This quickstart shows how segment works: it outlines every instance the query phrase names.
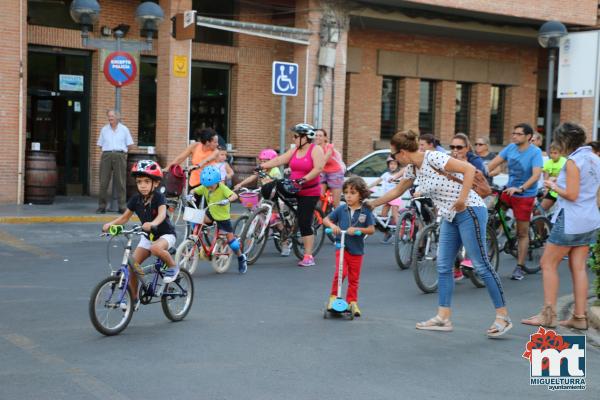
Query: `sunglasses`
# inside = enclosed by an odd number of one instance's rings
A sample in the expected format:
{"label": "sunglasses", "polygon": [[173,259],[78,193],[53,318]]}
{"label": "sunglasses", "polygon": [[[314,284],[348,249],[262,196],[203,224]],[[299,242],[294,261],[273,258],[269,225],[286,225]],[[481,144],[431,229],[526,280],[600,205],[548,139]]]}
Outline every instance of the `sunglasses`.
{"label": "sunglasses", "polygon": [[482,146],[486,145],[486,143],[475,143],[475,146]]}
{"label": "sunglasses", "polygon": [[465,148],[467,146],[459,145],[449,145],[450,150],[461,150]]}
{"label": "sunglasses", "polygon": [[516,132],[512,132],[512,136],[513,135],[523,136],[527,134],[523,132],[518,132],[514,131]]}

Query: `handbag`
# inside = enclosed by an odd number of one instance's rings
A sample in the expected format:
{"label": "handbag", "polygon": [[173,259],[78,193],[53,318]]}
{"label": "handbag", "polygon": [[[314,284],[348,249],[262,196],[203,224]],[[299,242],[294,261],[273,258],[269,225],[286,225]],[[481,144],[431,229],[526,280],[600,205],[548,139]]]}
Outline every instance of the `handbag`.
{"label": "handbag", "polygon": [[[472,187],[473,190],[483,199],[487,197],[493,193],[485,175],[481,171],[476,169]],[[441,170],[433,166],[428,159],[428,162],[432,169],[439,174],[444,176],[448,179],[463,185],[463,180],[451,174],[446,171]]]}

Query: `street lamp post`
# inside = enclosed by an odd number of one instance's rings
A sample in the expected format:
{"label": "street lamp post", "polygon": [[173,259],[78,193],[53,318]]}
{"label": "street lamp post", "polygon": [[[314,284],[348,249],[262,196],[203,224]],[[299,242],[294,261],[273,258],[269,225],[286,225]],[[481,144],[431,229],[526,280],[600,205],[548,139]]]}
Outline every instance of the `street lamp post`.
{"label": "street lamp post", "polygon": [[[135,17],[142,30],[146,37],[146,41],[121,41],[126,32],[121,29],[116,29],[114,33],[115,39],[98,39],[90,38],[89,32],[93,29],[93,25],[98,21],[100,14],[100,6],[96,0],[75,0],[71,3],[70,14],[74,21],[80,25],[82,41],[83,46],[87,48],[105,49],[115,51],[131,51],[135,52],[152,50],[152,40],[154,33],[158,30],[158,26],[164,19],[164,14],[162,8],[156,3],[149,1],[141,3],[137,8]],[[121,107],[120,94],[120,87],[115,86],[115,110],[119,112]]]}
{"label": "street lamp post", "polygon": [[548,48],[549,56],[547,91],[547,99],[545,123],[546,144],[545,142],[546,151],[549,153],[552,133],[552,108],[554,93],[554,74],[557,51],[560,45],[560,39],[568,34],[567,29],[560,21],[548,21],[542,25],[538,33],[538,43],[544,48]]}

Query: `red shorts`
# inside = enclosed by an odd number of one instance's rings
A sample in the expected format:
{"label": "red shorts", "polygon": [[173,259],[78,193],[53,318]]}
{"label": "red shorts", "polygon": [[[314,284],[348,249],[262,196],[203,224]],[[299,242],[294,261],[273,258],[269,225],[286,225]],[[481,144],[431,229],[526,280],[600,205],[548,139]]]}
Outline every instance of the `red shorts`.
{"label": "red shorts", "polygon": [[505,193],[502,193],[500,200],[513,210],[514,215],[517,221],[530,221],[532,211],[533,211],[535,200],[535,196],[531,197],[522,197],[510,196]]}

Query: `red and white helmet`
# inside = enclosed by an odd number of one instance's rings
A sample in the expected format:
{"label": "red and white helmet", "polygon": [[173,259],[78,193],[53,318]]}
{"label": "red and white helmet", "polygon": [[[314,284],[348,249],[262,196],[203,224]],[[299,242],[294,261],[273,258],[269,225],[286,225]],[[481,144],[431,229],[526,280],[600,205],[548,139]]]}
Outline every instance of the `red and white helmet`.
{"label": "red and white helmet", "polygon": [[154,180],[160,180],[163,178],[163,174],[160,165],[156,162],[152,160],[141,160],[136,162],[133,166],[130,174],[134,177],[146,176]]}
{"label": "red and white helmet", "polygon": [[267,149],[263,149],[259,154],[259,159],[262,160],[271,160],[277,157],[277,153],[275,150],[268,148]]}

